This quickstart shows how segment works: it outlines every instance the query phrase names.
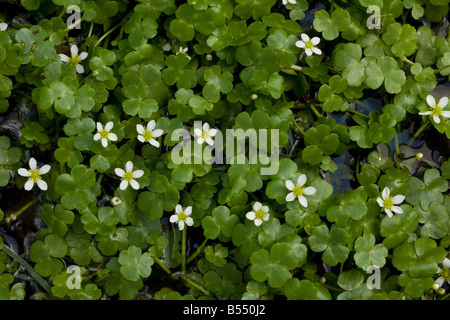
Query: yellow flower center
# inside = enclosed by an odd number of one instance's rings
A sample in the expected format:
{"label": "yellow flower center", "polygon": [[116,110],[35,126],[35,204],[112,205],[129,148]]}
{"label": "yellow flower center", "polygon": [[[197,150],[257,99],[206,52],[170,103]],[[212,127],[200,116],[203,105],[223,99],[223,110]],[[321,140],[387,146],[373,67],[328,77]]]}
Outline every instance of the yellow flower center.
{"label": "yellow flower center", "polygon": [[129,182],[134,178],[133,173],[134,172],[128,171],[124,174],[123,179]]}
{"label": "yellow flower center", "polygon": [[99,132],[102,139],[104,139],[108,138],[109,133],[110,132],[105,129],[104,129]]}
{"label": "yellow flower center", "polygon": [[384,199],[383,206],[384,204],[384,208],[390,210],[394,205],[393,198],[391,197],[387,197],[389,198]]}
{"label": "yellow flower center", "polygon": [[71,56],[73,57],[69,58],[69,63],[73,65],[75,65],[79,64],[81,60],[80,61],[79,55],[75,55],[77,56]]}
{"label": "yellow flower center", "polygon": [[257,210],[255,214],[255,219],[258,219],[263,220],[264,216],[265,218],[266,213],[263,210],[259,209],[261,210]]}
{"label": "yellow flower center", "polygon": [[41,175],[38,169],[34,170],[30,170],[32,169],[28,170],[30,173],[30,177],[27,179],[32,180],[35,182],[40,179]]}
{"label": "yellow flower center", "polygon": [[153,138],[152,131],[146,130],[145,131],[143,134],[143,137],[145,141],[148,141]]}
{"label": "yellow flower center", "polygon": [[294,189],[293,187],[293,192],[295,196],[300,197],[302,194],[303,196],[304,190],[304,188],[300,186],[295,185]]}
{"label": "yellow flower center", "polygon": [[431,113],[432,116],[437,116],[439,117],[441,115],[444,108],[438,105],[434,108],[432,108]]}
{"label": "yellow flower center", "polygon": [[306,41],[305,43],[305,47],[309,49],[312,49],[314,47],[314,43],[313,45],[312,41]]}
{"label": "yellow flower center", "polygon": [[178,216],[179,221],[186,221],[188,217],[189,216],[185,214],[183,210],[182,212],[179,213]]}
{"label": "yellow flower center", "polygon": [[206,140],[206,139],[210,138],[210,136],[209,131],[203,131],[202,134],[202,138]]}

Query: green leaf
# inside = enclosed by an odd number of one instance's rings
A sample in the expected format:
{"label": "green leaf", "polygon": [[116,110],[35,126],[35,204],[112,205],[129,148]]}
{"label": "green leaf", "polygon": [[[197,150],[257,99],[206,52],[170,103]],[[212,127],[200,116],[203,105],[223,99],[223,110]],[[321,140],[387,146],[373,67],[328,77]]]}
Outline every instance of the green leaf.
{"label": "green leaf", "polygon": [[349,27],[350,23],[350,14],[346,10],[341,8],[337,8],[332,12],[331,17],[325,10],[321,10],[315,13],[313,23],[314,27],[317,31],[322,32],[324,39],[328,40],[332,40],[336,39],[339,35],[339,31],[344,31]]}
{"label": "green leaf", "polygon": [[344,229],[334,226],[329,230],[326,225],[321,225],[314,228],[312,234],[308,239],[308,242],[310,246],[312,251],[317,252],[323,252],[322,257],[323,262],[327,263],[331,266],[335,266],[340,262],[344,262],[347,258],[349,251],[348,247],[346,246],[348,237],[347,233]]}
{"label": "green leaf", "polygon": [[151,273],[152,270],[151,267],[153,265],[154,261],[150,253],[146,252],[142,253],[142,251],[139,247],[131,246],[126,250],[121,251],[119,256],[118,261],[121,266],[120,271],[124,278],[130,281],[138,281],[141,277],[144,278],[148,277]]}

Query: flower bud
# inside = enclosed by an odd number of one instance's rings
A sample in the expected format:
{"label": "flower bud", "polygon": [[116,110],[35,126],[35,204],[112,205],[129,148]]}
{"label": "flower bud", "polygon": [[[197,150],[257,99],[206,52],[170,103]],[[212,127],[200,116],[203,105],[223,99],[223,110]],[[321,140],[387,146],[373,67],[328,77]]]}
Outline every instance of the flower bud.
{"label": "flower bud", "polygon": [[258,95],[254,93],[254,94],[251,95],[251,99],[253,100],[257,100],[258,99]]}
{"label": "flower bud", "polygon": [[417,160],[421,160],[423,157],[423,153],[419,152],[418,151],[415,155],[415,157]]}

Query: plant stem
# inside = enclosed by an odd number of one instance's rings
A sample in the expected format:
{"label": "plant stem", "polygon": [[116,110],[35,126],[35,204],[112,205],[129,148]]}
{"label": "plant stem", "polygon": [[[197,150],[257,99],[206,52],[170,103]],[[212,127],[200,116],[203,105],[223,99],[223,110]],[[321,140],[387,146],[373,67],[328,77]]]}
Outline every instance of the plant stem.
{"label": "plant stem", "polygon": [[412,66],[412,65],[416,64],[410,60],[405,56],[403,56],[402,55],[401,60]]}
{"label": "plant stem", "polygon": [[369,119],[370,117],[367,115],[353,109],[350,109],[350,108],[345,111],[347,111]]}
{"label": "plant stem", "polygon": [[322,114],[320,114],[316,107],[312,104],[310,104],[310,107],[313,112],[316,116],[320,118],[321,116],[322,118]]}
{"label": "plant stem", "polygon": [[67,26],[66,30],[65,30],[66,32],[72,29],[83,21],[85,19],[82,17],[78,19],[71,24],[72,25]]}
{"label": "plant stem", "polygon": [[24,267],[27,271],[42,287],[51,297],[52,295],[51,288],[49,284],[35,271],[33,267],[32,267],[20,256],[3,243],[2,248],[1,248],[5,253]]}
{"label": "plant stem", "polygon": [[126,15],[122,20],[109,30],[95,43],[94,48],[98,46],[101,42],[115,30],[120,27],[125,23],[127,18],[134,12],[132,11]]}
{"label": "plant stem", "polygon": [[292,120],[295,126],[304,137],[305,132],[304,134],[304,132],[300,127],[294,117],[292,115]]}
{"label": "plant stem", "polygon": [[187,260],[187,264],[188,264],[198,256],[203,250],[208,240],[207,237],[203,242],[197,249]]}
{"label": "plant stem", "polygon": [[173,278],[176,278],[172,273],[170,269],[158,258],[154,256],[152,257],[157,263],[167,274]]}
{"label": "plant stem", "polygon": [[10,219],[14,220],[20,215],[33,205],[36,203],[37,203],[38,199],[36,198],[34,198],[34,199],[30,201],[17,211],[15,213],[11,214]]}
{"label": "plant stem", "polygon": [[185,273],[186,273],[186,249],[187,231],[187,227],[185,226],[182,231],[182,272]]}
{"label": "plant stem", "polygon": [[416,132],[410,140],[409,139],[408,145],[411,145],[424,131],[430,127],[431,123],[431,121],[427,121],[429,122],[424,123]]}
{"label": "plant stem", "polygon": [[300,72],[301,70],[302,72],[302,67],[301,67],[297,65],[292,65],[290,68],[290,69],[295,70]]}

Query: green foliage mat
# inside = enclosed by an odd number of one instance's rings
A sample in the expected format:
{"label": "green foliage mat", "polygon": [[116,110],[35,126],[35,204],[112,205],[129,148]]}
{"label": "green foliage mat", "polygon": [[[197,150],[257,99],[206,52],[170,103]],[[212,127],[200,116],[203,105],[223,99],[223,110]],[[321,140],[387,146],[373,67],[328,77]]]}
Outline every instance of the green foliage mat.
{"label": "green foliage mat", "polygon": [[[450,68],[449,0],[351,0],[347,1],[265,0],[141,0],[133,2],[117,0],[17,0],[2,3],[0,46],[0,249],[0,299],[236,299],[449,299],[450,261],[446,257],[450,242],[449,149],[434,150],[431,143],[436,136],[444,147],[450,139],[450,110],[447,87]],[[43,222],[26,246],[17,229],[29,214]],[[220,144],[220,138],[226,138],[228,129],[246,136],[243,145]],[[262,129],[268,129],[267,146],[262,145]],[[19,118],[17,132],[7,123]],[[226,151],[222,162],[216,160],[220,151]],[[262,154],[250,154],[257,145]],[[183,153],[185,158],[178,162],[175,155]],[[264,173],[273,164],[275,172]],[[187,154],[190,148],[201,153]]]}

